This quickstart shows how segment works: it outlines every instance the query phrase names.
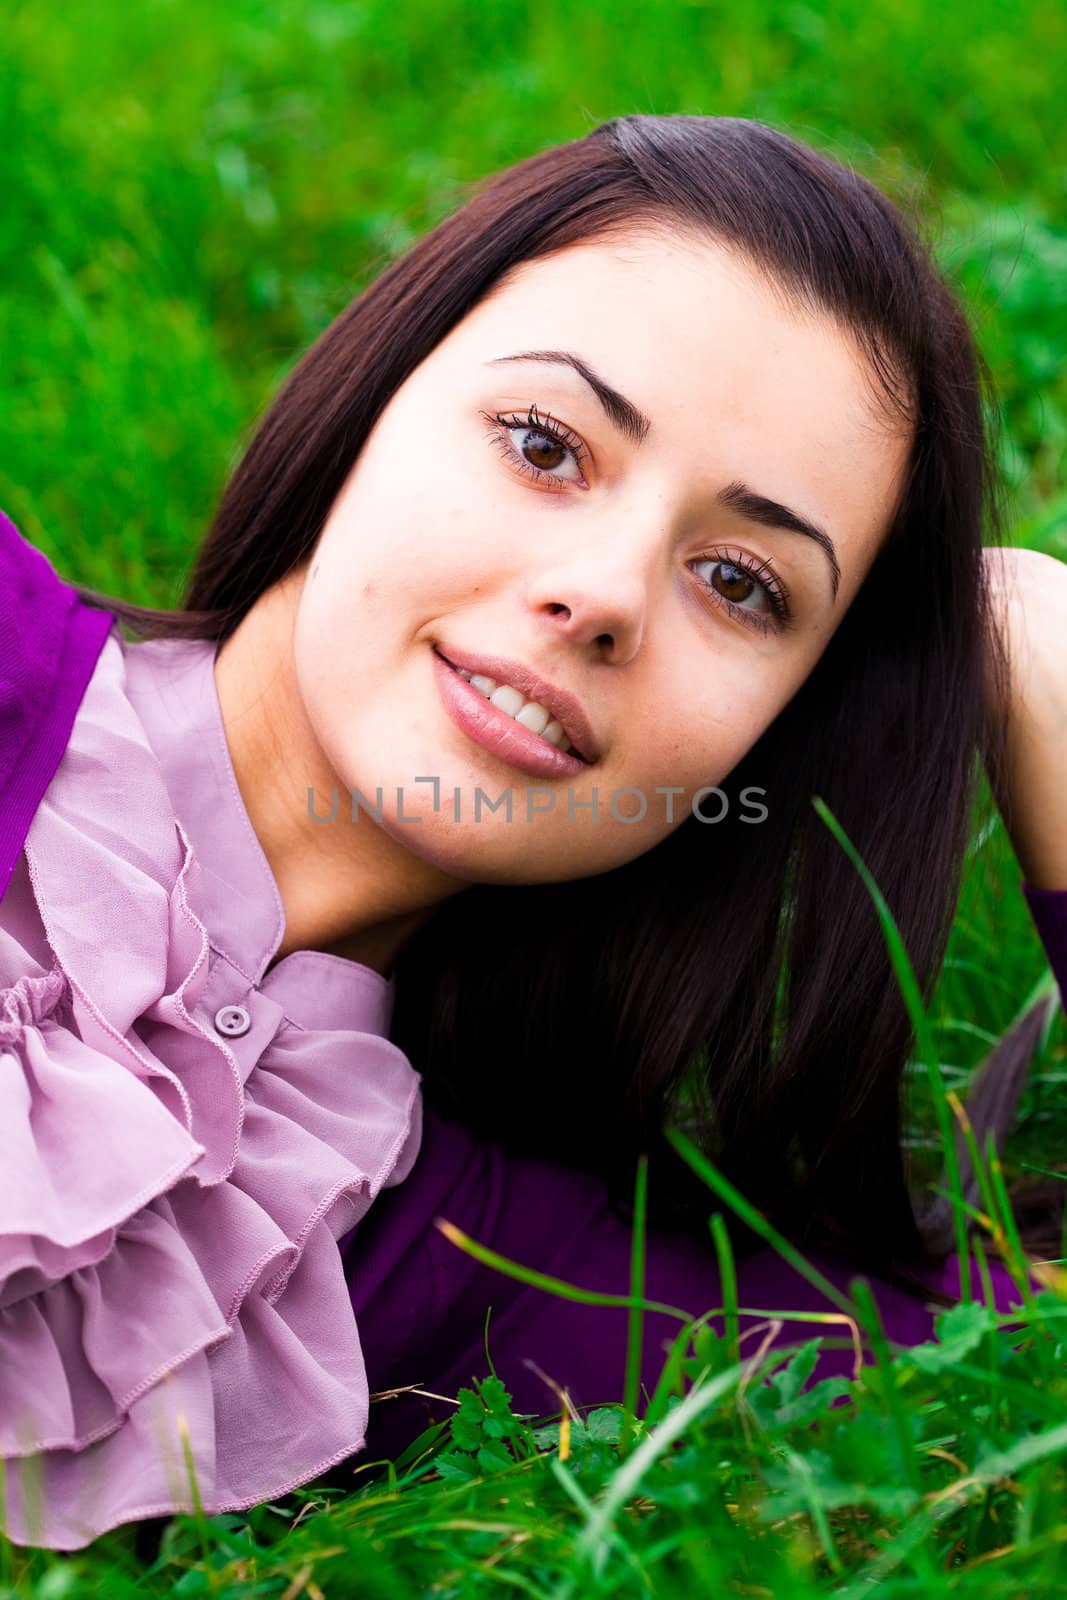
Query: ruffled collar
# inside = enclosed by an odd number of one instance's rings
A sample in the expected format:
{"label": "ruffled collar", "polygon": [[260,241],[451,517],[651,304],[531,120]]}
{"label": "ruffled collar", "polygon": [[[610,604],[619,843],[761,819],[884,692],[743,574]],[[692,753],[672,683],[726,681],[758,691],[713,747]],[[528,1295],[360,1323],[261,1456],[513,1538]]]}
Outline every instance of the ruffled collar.
{"label": "ruffled collar", "polygon": [[322,951],[295,950],[266,972],[285,934],[284,910],[276,880],[245,808],[231,759],[214,675],[215,641],[166,638],[131,642],[120,639],[126,670],[126,690],[160,763],[174,810],[185,829],[201,869],[202,896],[200,906],[210,943],[255,985],[278,1002],[291,1019],[305,1027],[357,1027],[387,1035],[395,997],[395,975],[388,978],[362,963]]}

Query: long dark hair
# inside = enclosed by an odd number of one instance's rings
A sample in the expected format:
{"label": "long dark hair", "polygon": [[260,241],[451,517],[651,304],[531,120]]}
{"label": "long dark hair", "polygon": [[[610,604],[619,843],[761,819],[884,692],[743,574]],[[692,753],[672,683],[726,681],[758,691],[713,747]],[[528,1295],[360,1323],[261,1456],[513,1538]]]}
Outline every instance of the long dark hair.
{"label": "long dark hair", "polygon": [[82,588],[84,598],[115,610],[138,634],[226,640],[262,593],[307,558],[373,424],[400,384],[512,266],[571,244],[626,234],[644,225],[703,233],[738,250],[801,303],[827,312],[856,337],[883,398],[914,431],[906,488],[874,565],[808,680],[732,773],[726,790],[765,789],[768,818],[754,828],[736,801],[714,826],[692,817],[634,862],[595,877],[553,885],[472,887],[440,906],[399,955],[393,1037],[423,1074],[427,1102],[505,1146],[601,1171],[615,1204],[628,1215],[637,1153],[648,1151],[650,1221],[705,1232],[711,1198],[662,1137],[665,1122],[681,1125],[749,1197],[800,1244],[827,1244],[875,1271],[939,1257],[916,1220],[901,1148],[902,1083],[913,1036],[873,907],[859,876],[810,803],[821,795],[864,857],[887,899],[928,999],[941,970],[978,796],[981,760],[1001,760],[983,686],[990,668],[1005,682],[982,571],[983,531],[996,517],[983,408],[984,377],[965,318],[914,227],[859,174],[759,123],[725,117],[625,115],[495,175],[375,280],[321,335],[284,384],[231,477],[177,612],[130,606]]}

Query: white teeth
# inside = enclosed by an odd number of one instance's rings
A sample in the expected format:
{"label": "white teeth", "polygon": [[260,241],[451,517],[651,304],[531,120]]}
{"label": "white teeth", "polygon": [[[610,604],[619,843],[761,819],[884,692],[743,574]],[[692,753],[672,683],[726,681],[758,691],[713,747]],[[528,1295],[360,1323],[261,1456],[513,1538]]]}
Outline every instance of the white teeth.
{"label": "white teeth", "polygon": [[457,672],[495,706],[563,752],[569,751],[572,747],[558,720],[551,719],[548,710],[538,703],[527,699],[520,691],[485,675],[471,673],[468,669],[456,668]]}
{"label": "white teeth", "polygon": [[515,720],[537,734],[542,734],[551,719],[548,710],[538,703],[530,701],[523,705],[515,716]]}
{"label": "white teeth", "polygon": [[520,691],[505,684],[502,684],[489,695],[490,703],[496,706],[514,718],[525,702],[525,697]]}

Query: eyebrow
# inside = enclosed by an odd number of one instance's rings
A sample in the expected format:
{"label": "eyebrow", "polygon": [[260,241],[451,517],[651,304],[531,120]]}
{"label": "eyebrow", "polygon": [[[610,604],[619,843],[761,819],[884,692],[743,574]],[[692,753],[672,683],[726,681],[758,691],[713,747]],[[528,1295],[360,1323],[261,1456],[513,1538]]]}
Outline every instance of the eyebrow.
{"label": "eyebrow", "polygon": [[493,359],[485,365],[491,365],[521,361],[532,361],[569,366],[583,378],[596,396],[609,420],[627,437],[637,444],[643,442],[651,427],[651,422],[640,409],[605,381],[579,355],[566,351],[542,350],[525,352]]}
{"label": "eyebrow", "polygon": [[[832,592],[835,601],[839,588],[841,571],[835,547],[829,535],[807,519],[783,504],[758,493],[742,482],[736,480],[716,496],[720,504],[756,524],[774,529],[791,531],[811,539],[822,549],[830,565]],[[573,352],[557,350],[533,350],[495,358],[486,366],[516,362],[537,362],[567,366],[579,374],[594,393],[609,421],[625,436],[637,444],[641,444],[651,429],[651,421],[636,405],[603,379],[587,362]]]}
{"label": "eyebrow", "polygon": [[832,597],[836,600],[840,583],[841,571],[833,541],[824,531],[783,504],[757,493],[741,482],[733,482],[716,497],[722,505],[754,523],[771,528],[792,531],[813,540],[826,554],[831,570]]}

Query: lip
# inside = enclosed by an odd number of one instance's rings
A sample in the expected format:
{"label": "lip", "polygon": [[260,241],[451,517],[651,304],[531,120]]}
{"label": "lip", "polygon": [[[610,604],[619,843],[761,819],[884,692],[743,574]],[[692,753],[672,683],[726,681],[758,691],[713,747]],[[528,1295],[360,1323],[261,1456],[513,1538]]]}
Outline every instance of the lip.
{"label": "lip", "polygon": [[472,740],[507,763],[530,776],[544,778],[575,778],[585,773],[588,764],[569,752],[561,751],[499,709],[460,675],[451,662],[434,647],[433,664],[439,692],[447,710],[455,723]]}
{"label": "lip", "polygon": [[552,718],[559,721],[574,750],[569,753],[578,755],[584,765],[592,765],[599,759],[599,753],[594,735],[580,703],[574,695],[542,678],[520,662],[502,657],[475,655],[455,647],[435,645],[433,650],[450,665],[492,678],[515,688],[528,698],[544,706]]}

